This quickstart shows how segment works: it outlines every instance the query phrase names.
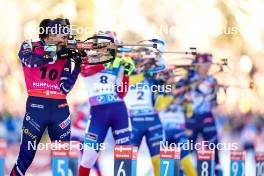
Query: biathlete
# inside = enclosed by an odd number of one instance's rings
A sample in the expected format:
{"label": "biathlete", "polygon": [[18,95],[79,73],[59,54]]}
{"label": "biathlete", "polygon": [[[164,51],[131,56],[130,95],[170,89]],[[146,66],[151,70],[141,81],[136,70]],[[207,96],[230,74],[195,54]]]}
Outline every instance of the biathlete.
{"label": "biathlete", "polygon": [[[144,52],[141,58],[134,58],[136,65],[136,69],[132,74],[129,79],[130,87],[125,100],[131,120],[132,124],[132,137],[131,141],[134,146],[140,147],[143,138],[145,135],[148,148],[150,153],[155,176],[159,176],[160,164],[160,159],[159,155],[160,149],[160,143],[164,138],[164,134],[162,129],[162,125],[159,118],[158,114],[154,107],[155,105],[155,100],[158,93],[157,84],[152,76],[154,72],[159,72],[165,69],[165,65],[163,60],[157,60],[156,55],[147,48],[143,48],[137,51],[140,52],[140,51]],[[165,43],[162,41],[158,41],[160,42]]]}
{"label": "biathlete", "polygon": [[171,85],[172,90],[168,93],[163,95],[164,96],[159,96],[156,102],[156,109],[158,110],[159,114],[165,133],[165,141],[168,145],[172,144],[176,144],[177,146],[181,148],[181,165],[186,176],[196,176],[197,174],[195,167],[193,165],[190,150],[183,148],[183,144],[188,143],[188,139],[185,133],[185,117],[191,114],[188,101],[186,101],[185,96],[185,90],[183,86],[185,85],[185,81],[182,80],[178,82],[174,82],[174,77],[173,71],[169,70],[162,76],[164,80],[163,80],[167,85]]}
{"label": "biathlete", "polygon": [[[48,128],[48,133],[51,141],[59,140],[64,141],[70,141],[70,130],[71,122],[69,108],[66,100],[66,96],[70,91],[74,85],[80,71],[81,62],[75,62],[75,66],[73,68],[71,58],[68,52],[61,49],[67,44],[68,36],[70,33],[68,26],[70,25],[68,19],[54,19],[56,20],[45,19],[40,24],[41,28],[46,29],[45,32],[39,35],[40,40],[36,42],[28,41],[23,42],[19,54],[19,58],[22,63],[28,96],[26,106],[26,112],[23,122],[21,143],[18,158],[10,174],[11,176],[24,175],[34,159],[38,144],[46,128]],[[50,44],[56,45],[56,49],[48,48]]]}
{"label": "biathlete", "polygon": [[[84,149],[79,172],[79,176],[88,176],[92,167],[96,161],[103,143],[108,130],[111,126],[116,145],[131,145],[131,128],[125,104],[122,98],[126,95],[128,87],[129,81],[128,77],[131,73],[134,66],[129,57],[125,59],[116,58],[113,62],[105,64],[90,66],[92,65],[84,65],[81,72],[85,79],[86,87],[89,95],[90,113],[90,117],[88,121],[85,133],[84,145]],[[95,36],[105,36],[114,39],[115,38],[114,34],[109,32],[109,33],[98,34]],[[103,39],[98,39],[97,43],[103,42]]]}
{"label": "biathlete", "polygon": [[[196,71],[197,78],[196,85],[190,91],[189,96],[192,102],[193,115],[189,118],[186,118],[186,124],[187,132],[189,139],[196,143],[197,138],[199,133],[203,136],[204,140],[208,142],[208,145],[211,144],[217,145],[219,141],[218,137],[216,124],[215,119],[213,113],[213,109],[217,104],[217,93],[218,87],[217,80],[212,76],[208,74],[210,67],[212,63],[212,54],[198,54],[195,59],[194,63],[199,65]],[[219,154],[217,147],[215,147],[215,163],[216,161],[215,174],[219,176],[223,175],[222,170],[220,163]]]}

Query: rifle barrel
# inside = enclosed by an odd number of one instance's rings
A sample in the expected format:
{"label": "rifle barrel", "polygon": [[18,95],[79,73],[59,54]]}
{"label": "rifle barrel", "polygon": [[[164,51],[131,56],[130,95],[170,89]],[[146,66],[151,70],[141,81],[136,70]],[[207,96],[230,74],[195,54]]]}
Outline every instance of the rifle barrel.
{"label": "rifle barrel", "polygon": [[126,43],[119,43],[121,44],[116,44],[116,46],[136,46],[149,47],[153,47],[156,45],[154,44],[140,44]]}
{"label": "rifle barrel", "polygon": [[165,51],[160,53],[169,54],[191,54],[191,52],[179,51]]}

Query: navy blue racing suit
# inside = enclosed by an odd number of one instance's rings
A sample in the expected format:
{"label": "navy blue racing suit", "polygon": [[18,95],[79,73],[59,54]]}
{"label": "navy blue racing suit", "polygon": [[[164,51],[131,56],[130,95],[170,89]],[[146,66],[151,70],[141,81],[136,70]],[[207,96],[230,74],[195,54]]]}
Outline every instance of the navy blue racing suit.
{"label": "navy blue racing suit", "polygon": [[23,42],[18,55],[22,63],[26,85],[28,96],[26,106],[26,111],[22,128],[22,135],[19,154],[18,158],[12,170],[10,175],[14,176],[17,175],[24,175],[32,162],[36,153],[37,147],[46,128],[48,129],[48,133],[51,141],[57,140],[66,141],[70,141],[70,130],[71,122],[69,108],[66,100],[66,96],[74,85],[80,71],[80,67],[71,68],[71,61],[67,58],[63,58],[55,59],[50,57],[44,50],[45,43],[42,39],[41,41],[35,42],[27,41]]}
{"label": "navy blue racing suit", "polygon": [[[217,90],[217,83],[216,79],[211,76],[206,76],[208,77],[204,78],[197,88],[191,92],[190,91],[191,100],[192,98],[193,112],[193,116],[190,118],[186,118],[186,128],[192,133],[189,137],[189,139],[193,141],[195,143],[199,134],[202,134],[203,138],[209,143],[207,144],[212,143],[216,146],[218,143],[217,127],[216,126],[215,119],[212,112],[213,107],[216,106]],[[216,148],[215,153],[215,160],[218,165],[219,162],[219,158],[218,151]]]}

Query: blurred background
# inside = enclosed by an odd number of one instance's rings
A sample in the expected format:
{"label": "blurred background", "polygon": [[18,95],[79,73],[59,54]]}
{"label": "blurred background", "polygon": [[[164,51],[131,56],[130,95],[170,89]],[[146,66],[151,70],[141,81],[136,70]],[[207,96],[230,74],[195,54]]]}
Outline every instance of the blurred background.
{"label": "blurred background", "polygon": [[[38,23],[44,18],[55,18],[59,17],[68,18],[72,24],[76,26],[76,38],[85,39],[100,30],[108,30],[117,32],[119,40],[127,42],[134,42],[145,39],[160,38],[166,41],[168,50],[179,50],[191,47],[197,47],[198,52],[213,52],[215,63],[224,58],[228,58],[229,68],[222,72],[215,74],[217,68],[211,68],[219,83],[228,86],[225,90],[219,90],[218,101],[219,105],[216,111],[216,115],[219,133],[222,141],[238,142],[242,149],[245,143],[252,143],[257,151],[263,149],[264,135],[264,110],[263,106],[264,90],[264,25],[263,21],[264,17],[264,0],[239,0],[235,1],[229,0],[187,0],[183,1],[175,0],[89,0],[0,0],[0,42],[0,137],[6,137],[13,155],[6,163],[12,166],[16,157],[18,144],[20,140],[21,124],[25,111],[25,102],[27,97],[21,64],[17,55],[20,46],[23,41],[29,39],[38,40]],[[87,98],[82,78],[80,76],[74,89],[68,96],[70,106],[84,102]],[[176,57],[169,55],[165,59],[170,63],[175,63]]]}

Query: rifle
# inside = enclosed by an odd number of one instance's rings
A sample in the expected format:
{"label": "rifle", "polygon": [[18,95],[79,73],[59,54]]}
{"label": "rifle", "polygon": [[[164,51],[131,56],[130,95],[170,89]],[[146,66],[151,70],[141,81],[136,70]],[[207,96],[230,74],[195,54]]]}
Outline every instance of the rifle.
{"label": "rifle", "polygon": [[[113,61],[117,55],[118,51],[119,48],[131,46],[136,47],[134,46],[141,47],[149,47],[156,48],[156,44],[148,44],[128,43],[116,43],[113,38],[104,36],[96,36],[90,37],[83,41],[77,40],[72,37],[74,36],[71,36],[68,41],[67,49],[75,56],[81,59],[85,58],[89,60],[86,64],[92,65],[108,63]],[[98,40],[102,40],[103,42],[98,43]]]}
{"label": "rifle", "polygon": [[[116,43],[113,38],[105,36],[93,36],[88,38],[83,41],[75,39],[73,35],[69,35],[71,36],[68,36],[68,41],[66,46],[63,46],[63,51],[60,52],[60,57],[62,58],[68,56],[74,61],[77,62],[77,61],[82,63],[83,64],[93,65],[102,64],[108,63],[113,61],[117,55],[118,51],[119,48],[128,47],[126,46],[141,47],[147,47],[156,48],[157,46],[155,43],[151,44],[128,43]],[[46,46],[45,47],[45,51],[51,55],[55,55],[56,53],[56,45],[48,45]],[[102,40],[102,42],[98,42],[98,40]]]}
{"label": "rifle", "polygon": [[169,69],[173,70],[179,68],[192,69],[200,67],[198,66],[209,65],[215,65],[219,66],[221,71],[223,71],[223,67],[226,67],[230,69],[230,67],[228,65],[228,59],[226,58],[222,58],[220,62],[212,62],[198,63],[182,64],[173,64],[168,66],[168,70]]}

